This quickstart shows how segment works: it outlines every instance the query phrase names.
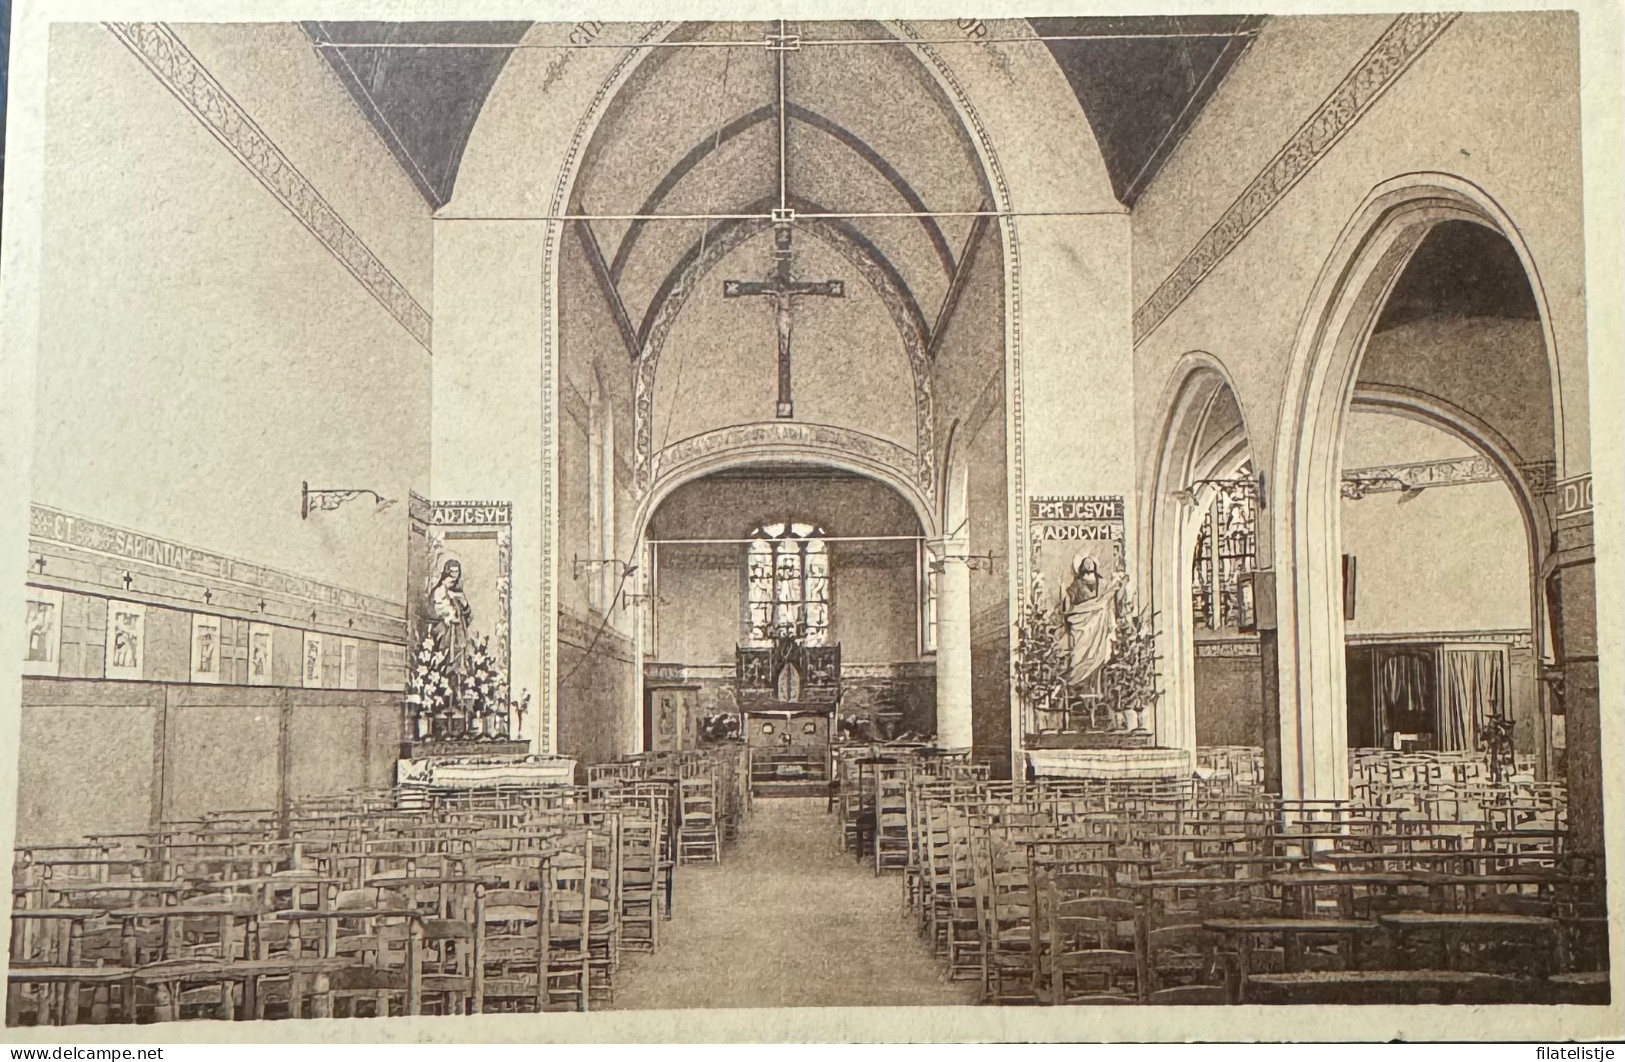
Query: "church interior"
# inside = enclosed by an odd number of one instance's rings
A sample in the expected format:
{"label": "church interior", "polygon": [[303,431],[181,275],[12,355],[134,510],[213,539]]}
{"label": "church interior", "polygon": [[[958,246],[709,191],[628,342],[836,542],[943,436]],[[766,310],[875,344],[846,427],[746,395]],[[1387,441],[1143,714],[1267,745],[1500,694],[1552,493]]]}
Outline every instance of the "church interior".
{"label": "church interior", "polygon": [[40,212],[32,435],[7,1023],[21,1025],[716,1007],[999,1004],[1608,1003],[1610,988],[1591,474],[1578,16],[1543,13],[1045,18],[949,21],[53,23],[48,39],[38,173]]}

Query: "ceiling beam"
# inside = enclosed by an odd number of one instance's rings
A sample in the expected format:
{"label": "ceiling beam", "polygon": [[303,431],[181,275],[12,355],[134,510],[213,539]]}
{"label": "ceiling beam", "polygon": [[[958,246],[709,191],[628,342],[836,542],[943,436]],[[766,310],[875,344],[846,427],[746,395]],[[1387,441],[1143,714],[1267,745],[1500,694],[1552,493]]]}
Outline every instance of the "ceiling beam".
{"label": "ceiling beam", "polygon": [[[943,335],[956,309],[967,280],[976,247],[991,220],[988,214],[979,214],[973,218],[959,256],[947,291],[928,338],[928,356],[934,361]],[[984,202],[983,209],[987,209],[989,205]]]}
{"label": "ceiling beam", "polygon": [[635,360],[639,357],[640,347],[637,331],[632,322],[612,278],[601,248],[587,220],[575,220],[574,227],[599,286],[609,305],[618,330],[626,347],[629,358]]}

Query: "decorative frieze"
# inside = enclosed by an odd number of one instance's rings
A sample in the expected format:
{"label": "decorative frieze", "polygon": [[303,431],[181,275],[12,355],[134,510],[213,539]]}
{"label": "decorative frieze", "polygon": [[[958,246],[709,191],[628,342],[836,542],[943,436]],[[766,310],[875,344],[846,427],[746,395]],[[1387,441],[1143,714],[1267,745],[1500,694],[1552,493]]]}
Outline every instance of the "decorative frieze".
{"label": "decorative frieze", "polygon": [[[845,456],[878,466],[909,483],[918,483],[919,466],[915,455],[906,448],[888,440],[840,427],[795,421],[766,421],[718,429],[688,438],[661,449],[651,463],[650,482],[672,475],[695,463],[723,456],[791,447],[802,450],[823,452],[835,457]],[[922,493],[929,499],[932,495],[921,482]]]}
{"label": "decorative frieze", "polygon": [[1341,494],[1344,498],[1357,499],[1371,493],[1411,491],[1437,487],[1503,482],[1502,476],[1488,458],[1478,455],[1454,458],[1392,464],[1345,470],[1342,476]]}
{"label": "decorative frieze", "polygon": [[[668,662],[654,662],[642,665],[645,683],[669,684],[733,682],[736,676],[736,664],[703,664]],[[937,665],[931,660],[874,663],[842,663],[841,676],[843,681],[905,680],[934,680]]]}
{"label": "decorative frieze", "polygon": [[1390,633],[1348,634],[1346,638],[1348,645],[1433,644],[1485,643],[1502,645],[1517,649],[1531,649],[1533,644],[1532,633],[1528,630],[1472,630],[1468,631],[1435,631]]}
{"label": "decorative frieze", "polygon": [[1212,640],[1198,639],[1195,643],[1195,654],[1198,658],[1227,659],[1260,658],[1260,645],[1256,638],[1250,639],[1238,639]]}
{"label": "decorative frieze", "polygon": [[1134,341],[1137,346],[1172,313],[1242,240],[1338,142],[1385,92],[1457,17],[1454,13],[1428,12],[1402,15],[1395,19],[1338,85],[1262,169],[1134,315]]}
{"label": "decorative frieze", "polygon": [[105,26],[141,60],[151,73],[334,255],[357,280],[426,350],[431,349],[431,319],[429,314],[255,121],[185,45],[169,26],[163,23],[109,23]]}
{"label": "decorative frieze", "polygon": [[179,543],[76,516],[36,503],[31,506],[29,580],[36,584],[137,601],[361,635],[401,643],[405,637],[405,608],[402,604]]}

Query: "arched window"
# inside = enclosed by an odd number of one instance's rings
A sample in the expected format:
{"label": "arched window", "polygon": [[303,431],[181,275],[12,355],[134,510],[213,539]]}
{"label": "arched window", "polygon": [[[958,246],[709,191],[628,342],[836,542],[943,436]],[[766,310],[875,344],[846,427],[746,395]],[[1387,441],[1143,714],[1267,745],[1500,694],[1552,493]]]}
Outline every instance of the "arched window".
{"label": "arched window", "polygon": [[807,646],[826,645],[830,626],[830,574],[828,550],[821,529],[806,523],[775,523],[762,526],[754,532],[748,551],[747,578],[748,641],[757,645],[770,644],[778,631],[791,631]]}

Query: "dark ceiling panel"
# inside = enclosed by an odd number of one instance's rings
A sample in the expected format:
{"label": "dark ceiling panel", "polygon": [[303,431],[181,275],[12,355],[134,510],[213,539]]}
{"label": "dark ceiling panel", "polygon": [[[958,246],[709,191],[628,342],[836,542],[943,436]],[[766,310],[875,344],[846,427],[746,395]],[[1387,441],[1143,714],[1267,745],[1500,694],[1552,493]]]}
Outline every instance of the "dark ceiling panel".
{"label": "dark ceiling panel", "polygon": [[[1070,83],[1094,131],[1119,200],[1131,207],[1190,127],[1264,20],[1258,16],[1200,16],[1196,17],[1029,18]],[[1060,38],[1093,37],[1085,41]]]}
{"label": "dark ceiling panel", "polygon": [[[522,39],[532,22],[306,22],[301,24],[432,208],[450,200],[461,156],[484,100],[512,50],[505,48],[400,48],[403,44],[512,44]],[[392,47],[337,47],[336,45],[388,44]]]}
{"label": "dark ceiling panel", "polygon": [[[1068,80],[1092,126],[1120,201],[1131,206],[1163,165],[1263,22],[1262,16],[1195,16],[1187,17],[1113,17],[1029,19]],[[516,44],[532,26],[532,22],[307,22],[302,25],[427,201],[436,209],[451,198],[462,153],[476,118],[512,49],[443,47],[449,44]],[[414,43],[440,47],[411,48]]]}

